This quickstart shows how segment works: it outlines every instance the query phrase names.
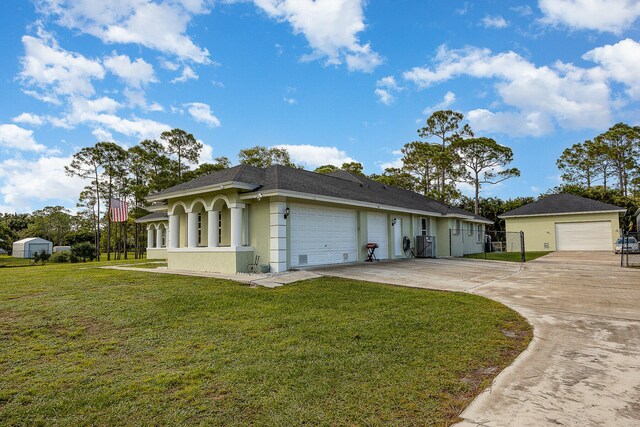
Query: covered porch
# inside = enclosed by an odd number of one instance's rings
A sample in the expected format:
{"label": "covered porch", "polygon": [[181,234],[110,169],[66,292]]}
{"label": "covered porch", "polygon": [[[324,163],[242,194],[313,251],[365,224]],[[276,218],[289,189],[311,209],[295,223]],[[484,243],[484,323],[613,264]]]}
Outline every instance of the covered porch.
{"label": "covered porch", "polygon": [[219,194],[206,197],[199,197],[192,199],[177,199],[169,201],[168,218],[168,240],[167,244],[168,268],[174,270],[185,270],[233,273],[246,271],[247,265],[253,261],[254,249],[249,243],[248,204],[237,202],[233,194]]}

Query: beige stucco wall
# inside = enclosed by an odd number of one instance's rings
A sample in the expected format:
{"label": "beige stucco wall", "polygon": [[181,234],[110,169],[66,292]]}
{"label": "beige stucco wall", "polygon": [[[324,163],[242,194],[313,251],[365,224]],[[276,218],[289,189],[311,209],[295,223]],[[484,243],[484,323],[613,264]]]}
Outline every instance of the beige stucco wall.
{"label": "beige stucco wall", "polygon": [[269,265],[270,261],[270,230],[269,213],[270,201],[265,198],[260,201],[253,201],[248,205],[249,213],[249,244],[254,250],[254,255],[260,256],[259,264],[264,265]]}
{"label": "beige stucco wall", "polygon": [[147,254],[146,258],[150,260],[166,260],[167,258],[167,249],[165,248],[147,248]]}
{"label": "beige stucco wall", "polygon": [[[507,233],[507,251],[520,251],[519,237],[516,233],[523,231],[525,235],[525,246],[527,251],[556,251],[556,245],[555,224],[565,222],[578,222],[611,221],[612,248],[620,233],[619,224],[619,214],[615,213],[601,213],[579,214],[545,216],[505,218],[505,224]],[[548,242],[548,249],[544,246]]]}
{"label": "beige stucco wall", "polygon": [[452,225],[452,221],[448,218],[435,218],[435,228],[432,221],[432,226],[436,231],[436,251],[437,257],[447,257],[451,256],[450,247],[449,234],[449,230]]}
{"label": "beige stucco wall", "polygon": [[245,272],[247,265],[253,261],[253,249],[250,247],[244,247],[236,251],[226,248],[218,248],[214,251],[213,248],[194,249],[182,248],[168,251],[168,269],[179,270],[218,272],[228,274],[234,274],[237,272]]}

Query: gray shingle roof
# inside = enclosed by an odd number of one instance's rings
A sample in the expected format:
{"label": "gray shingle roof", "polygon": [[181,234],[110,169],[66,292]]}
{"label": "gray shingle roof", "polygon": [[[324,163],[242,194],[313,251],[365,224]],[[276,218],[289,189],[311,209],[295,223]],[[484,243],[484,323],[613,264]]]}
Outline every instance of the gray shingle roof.
{"label": "gray shingle roof", "polygon": [[200,188],[232,181],[256,185],[250,192],[287,191],[303,193],[378,204],[428,212],[445,215],[449,214],[469,216],[481,221],[490,221],[484,218],[458,208],[453,208],[414,192],[383,184],[346,171],[339,171],[331,174],[325,175],[294,168],[278,165],[271,166],[266,168],[260,168],[244,165],[240,165],[232,168],[197,178],[193,180],[167,189],[153,195],[155,197],[169,195],[176,192],[193,190]]}
{"label": "gray shingle roof", "polygon": [[546,196],[539,200],[504,213],[498,217],[502,218],[514,216],[548,215],[555,214],[583,213],[590,212],[625,211],[627,209],[610,204],[566,193],[556,194]]}
{"label": "gray shingle roof", "polygon": [[136,219],[135,222],[138,223],[143,223],[156,221],[160,221],[164,220],[168,221],[168,216],[167,212],[154,212],[149,214],[142,217]]}

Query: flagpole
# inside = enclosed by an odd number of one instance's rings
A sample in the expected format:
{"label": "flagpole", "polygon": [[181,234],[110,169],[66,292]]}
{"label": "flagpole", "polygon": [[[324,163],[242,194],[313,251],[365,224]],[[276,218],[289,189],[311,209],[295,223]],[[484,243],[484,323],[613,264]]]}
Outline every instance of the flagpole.
{"label": "flagpole", "polygon": [[110,192],[109,196],[109,200],[108,221],[108,228],[107,249],[107,260],[110,261],[111,247],[111,224],[112,206],[112,202],[113,200]]}

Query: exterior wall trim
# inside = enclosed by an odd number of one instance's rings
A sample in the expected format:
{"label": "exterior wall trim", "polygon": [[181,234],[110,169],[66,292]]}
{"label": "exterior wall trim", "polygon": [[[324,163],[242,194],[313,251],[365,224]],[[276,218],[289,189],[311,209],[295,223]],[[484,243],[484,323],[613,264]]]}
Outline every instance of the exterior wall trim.
{"label": "exterior wall trim", "polygon": [[593,211],[576,212],[554,213],[527,214],[525,215],[507,215],[509,216],[500,215],[498,218],[502,219],[513,218],[538,217],[543,216],[548,216],[571,215],[582,215],[595,214],[618,213],[623,213],[627,211],[624,209],[617,209],[619,210]]}

